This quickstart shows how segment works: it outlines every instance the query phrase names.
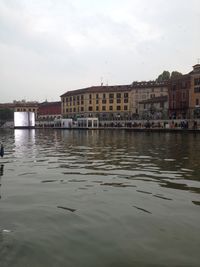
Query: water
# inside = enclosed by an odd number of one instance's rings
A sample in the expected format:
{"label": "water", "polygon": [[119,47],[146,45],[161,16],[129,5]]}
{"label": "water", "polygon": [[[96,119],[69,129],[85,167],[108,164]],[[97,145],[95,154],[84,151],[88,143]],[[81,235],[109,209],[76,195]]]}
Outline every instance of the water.
{"label": "water", "polygon": [[33,130],[1,130],[0,139],[5,145],[5,157],[0,160],[0,178],[1,182],[0,193],[0,267],[46,267],[67,266],[71,267],[144,266],[199,266],[200,255],[200,135],[189,133],[138,133],[121,131],[103,131]]}

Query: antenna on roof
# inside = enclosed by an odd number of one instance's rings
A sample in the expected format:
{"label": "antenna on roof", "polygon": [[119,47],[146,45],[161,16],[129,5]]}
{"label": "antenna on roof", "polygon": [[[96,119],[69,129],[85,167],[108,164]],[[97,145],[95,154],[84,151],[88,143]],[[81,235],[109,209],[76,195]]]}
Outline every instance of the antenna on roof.
{"label": "antenna on roof", "polygon": [[103,86],[103,77],[101,77],[101,86]]}

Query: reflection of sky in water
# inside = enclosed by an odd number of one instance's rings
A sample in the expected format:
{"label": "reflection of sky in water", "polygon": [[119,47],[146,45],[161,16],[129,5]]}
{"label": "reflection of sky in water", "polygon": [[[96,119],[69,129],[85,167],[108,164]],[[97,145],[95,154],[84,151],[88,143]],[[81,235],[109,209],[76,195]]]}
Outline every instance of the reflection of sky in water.
{"label": "reflection of sky in water", "polygon": [[15,147],[14,152],[15,157],[20,157],[25,154],[27,158],[28,157],[32,157],[35,156],[36,152],[35,141],[35,131],[34,129],[30,130],[24,130],[26,129],[20,130],[22,129],[16,129],[14,132],[15,143]]}

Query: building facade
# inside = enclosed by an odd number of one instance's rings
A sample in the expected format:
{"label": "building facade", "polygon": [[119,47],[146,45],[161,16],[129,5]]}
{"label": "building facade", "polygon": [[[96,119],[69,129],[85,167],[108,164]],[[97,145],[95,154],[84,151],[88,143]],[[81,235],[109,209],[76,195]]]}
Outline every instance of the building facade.
{"label": "building facade", "polygon": [[54,120],[56,117],[57,119],[61,118],[61,103],[60,101],[54,102],[49,102],[45,101],[45,102],[39,104],[38,107],[38,119],[41,120],[41,119],[46,120]]}
{"label": "building facade", "polygon": [[130,85],[102,86],[95,86],[77,90],[69,91],[62,95],[61,96],[61,112],[64,117],[71,118],[75,119],[81,117],[96,117],[100,120],[128,120],[135,119],[139,118],[139,102],[142,100],[146,100],[150,98],[164,96],[168,95],[168,88],[166,83],[148,82],[135,82]]}
{"label": "building facade", "polygon": [[165,96],[153,97],[149,99],[145,100],[139,102],[139,117],[142,119],[149,120],[153,120],[168,119],[168,97],[166,94]]}
{"label": "building facade", "polygon": [[185,74],[187,75],[182,75],[170,80],[169,85],[169,118],[174,119],[187,119],[191,117],[191,112],[189,103],[189,99],[191,87],[191,78],[189,74]]}
{"label": "building facade", "polygon": [[168,96],[168,82],[161,82],[151,81],[145,82],[133,82],[131,86],[132,102],[132,111],[133,117],[140,117],[141,113],[139,111],[140,107],[140,103],[141,101],[145,101],[150,99],[164,96]]}
{"label": "building facade", "polygon": [[191,116],[194,118],[200,118],[200,64],[197,64],[193,66],[193,70],[190,74],[191,80],[191,87],[189,100],[189,104],[191,111]]}
{"label": "building facade", "polygon": [[170,80],[169,85],[169,117],[173,119],[187,119],[200,118],[200,64],[196,64],[191,72],[187,74],[179,76],[176,78]]}
{"label": "building facade", "polygon": [[71,91],[66,92],[65,94],[61,95],[61,111],[63,116],[68,118],[89,117],[96,117],[103,120],[112,120],[117,119],[124,118],[129,116],[131,112],[131,85],[120,85],[118,86],[95,86],[87,88]]}

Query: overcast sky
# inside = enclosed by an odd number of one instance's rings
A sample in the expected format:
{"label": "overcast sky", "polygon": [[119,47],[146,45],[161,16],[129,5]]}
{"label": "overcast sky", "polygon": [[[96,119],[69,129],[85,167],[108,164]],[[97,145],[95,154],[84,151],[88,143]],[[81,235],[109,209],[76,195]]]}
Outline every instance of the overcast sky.
{"label": "overcast sky", "polygon": [[194,0],[102,0],[0,0],[0,103],[10,102],[14,100],[39,101],[55,101],[60,100],[60,95],[67,91],[100,84],[102,79],[104,84],[112,85],[119,84],[129,84],[134,81],[149,80],[155,79],[163,70],[177,70],[183,73],[189,72],[200,57],[200,0]]}

